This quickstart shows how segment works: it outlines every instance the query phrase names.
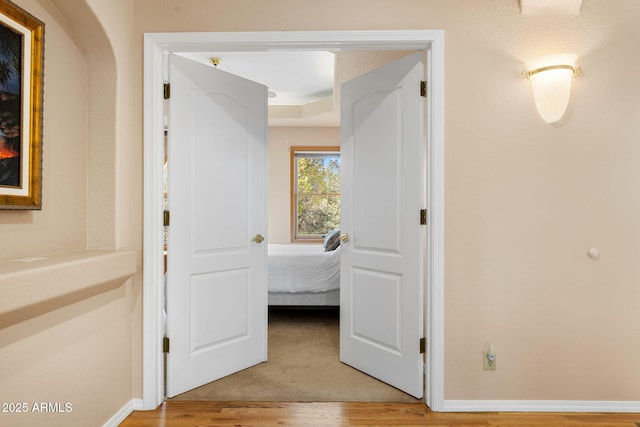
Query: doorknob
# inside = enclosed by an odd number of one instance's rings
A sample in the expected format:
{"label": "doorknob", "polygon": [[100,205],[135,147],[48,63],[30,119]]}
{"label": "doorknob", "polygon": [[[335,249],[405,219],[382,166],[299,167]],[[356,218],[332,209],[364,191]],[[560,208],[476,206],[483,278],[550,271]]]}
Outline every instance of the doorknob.
{"label": "doorknob", "polygon": [[260,234],[258,234],[251,240],[259,244],[263,242],[264,241],[264,237]]}
{"label": "doorknob", "polygon": [[344,233],[340,235],[340,240],[345,243],[349,241],[349,235],[346,233]]}

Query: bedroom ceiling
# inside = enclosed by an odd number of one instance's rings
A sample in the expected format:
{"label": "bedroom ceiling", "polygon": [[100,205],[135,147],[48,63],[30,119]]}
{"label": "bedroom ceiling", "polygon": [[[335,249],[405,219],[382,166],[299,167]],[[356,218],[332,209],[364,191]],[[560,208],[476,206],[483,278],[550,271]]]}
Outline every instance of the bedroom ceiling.
{"label": "bedroom ceiling", "polygon": [[270,96],[273,92],[276,97],[270,97],[268,105],[303,105],[332,95],[333,89],[334,67],[334,54],[326,51],[302,51],[294,52],[286,51],[284,52],[224,52],[220,53],[210,52],[187,53],[182,55],[198,62],[212,66],[210,58],[215,57],[221,59],[216,68],[265,85],[269,88]]}
{"label": "bedroom ceiling", "polygon": [[339,126],[339,118],[333,107],[335,56],[331,51],[284,51],[282,52],[197,52],[179,54],[197,62],[214,67],[210,58],[219,58],[220,61],[216,68],[265,85],[269,91],[269,125],[274,126]]}
{"label": "bedroom ceiling", "polygon": [[218,69],[264,84],[277,96],[269,99],[269,126],[311,126],[336,127],[340,125],[339,109],[340,87],[341,83],[363,74],[410,53],[409,51],[374,51],[271,51],[249,52],[204,52],[180,53],[179,55],[212,67],[211,57],[220,58]]}

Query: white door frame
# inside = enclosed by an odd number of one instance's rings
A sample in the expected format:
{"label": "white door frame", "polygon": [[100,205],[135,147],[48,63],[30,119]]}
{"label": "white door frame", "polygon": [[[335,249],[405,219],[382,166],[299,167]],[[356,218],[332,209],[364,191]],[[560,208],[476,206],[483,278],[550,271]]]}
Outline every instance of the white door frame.
{"label": "white door frame", "polygon": [[142,403],[143,409],[154,409],[163,402],[164,394],[162,340],[164,331],[162,314],[164,294],[163,287],[163,224],[164,102],[162,89],[166,74],[164,56],[169,52],[221,51],[312,50],[424,50],[427,54],[426,72],[428,83],[426,117],[427,157],[427,194],[428,224],[425,302],[427,350],[425,400],[433,411],[444,411],[444,31],[440,30],[372,31],[238,32],[200,33],[145,33],[144,38],[144,154],[143,296],[143,376]]}

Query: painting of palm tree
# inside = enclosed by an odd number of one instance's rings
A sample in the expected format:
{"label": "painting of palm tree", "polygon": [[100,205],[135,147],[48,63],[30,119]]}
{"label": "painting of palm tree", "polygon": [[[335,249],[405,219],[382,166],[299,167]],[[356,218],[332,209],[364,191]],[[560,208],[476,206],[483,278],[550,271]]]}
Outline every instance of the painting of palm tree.
{"label": "painting of palm tree", "polygon": [[22,62],[22,35],[7,26],[0,25],[0,186],[20,187],[21,167],[21,106],[20,97]]}
{"label": "painting of palm tree", "polygon": [[42,209],[42,149],[44,50],[44,23],[33,16],[9,0],[0,0],[0,209]]}

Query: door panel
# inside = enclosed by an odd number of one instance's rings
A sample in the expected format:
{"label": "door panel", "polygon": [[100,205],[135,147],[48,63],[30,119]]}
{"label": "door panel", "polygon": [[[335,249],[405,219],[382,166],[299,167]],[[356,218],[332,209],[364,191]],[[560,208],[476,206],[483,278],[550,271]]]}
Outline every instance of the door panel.
{"label": "door panel", "polygon": [[[353,268],[353,323],[352,330],[353,336],[362,341],[385,349],[392,352],[401,352],[400,325],[397,315],[399,308],[399,296],[401,289],[401,275],[384,273],[378,271]],[[369,320],[368,315],[371,306],[377,307],[375,318]]]}
{"label": "door panel", "polygon": [[[353,123],[358,125],[357,137],[359,141],[375,141],[375,148],[370,144],[353,144],[353,151],[353,216],[358,219],[353,224],[354,247],[399,252],[398,232],[400,219],[398,209],[398,200],[400,147],[396,144],[400,125],[396,112],[398,108],[398,93],[377,92],[358,100],[352,107],[353,115]],[[371,197],[372,189],[385,195],[385,203],[381,203],[376,197]],[[358,165],[378,165],[374,174],[369,167],[358,167]],[[386,124],[380,127],[381,122]],[[384,228],[378,225],[385,224]]]}
{"label": "door panel", "polygon": [[[240,270],[222,272],[194,277],[191,282],[191,339],[190,348],[194,354],[234,340],[247,338],[249,334],[247,321],[248,279],[248,272],[245,268]],[[225,319],[225,322],[220,323],[219,318]],[[224,300],[218,297],[224,295]]]}
{"label": "door panel", "polygon": [[[193,169],[200,174],[194,184],[200,187],[199,191],[205,190],[206,197],[194,197],[192,214],[194,221],[192,232],[193,249],[196,253],[234,248],[246,248],[247,244],[249,207],[247,197],[239,197],[240,194],[248,194],[250,187],[248,165],[249,143],[244,126],[246,126],[247,107],[242,105],[236,100],[222,94],[202,92],[193,94],[192,99],[193,104],[192,131],[191,135],[194,140]],[[211,120],[211,117],[220,117],[219,121],[223,121],[225,125],[220,127],[217,121]],[[224,225],[224,227],[210,227],[211,223]],[[216,143],[208,143],[214,137]],[[226,208],[220,210],[221,205]]]}
{"label": "door panel", "polygon": [[266,233],[266,87],[175,55],[170,55],[171,97],[169,101],[168,166],[168,207],[171,213],[171,224],[168,231],[167,308],[167,333],[170,339],[170,351],[167,356],[167,393],[170,397],[233,373],[266,360],[267,301],[266,274],[267,245],[252,242],[253,235]]}
{"label": "door panel", "polygon": [[423,293],[425,228],[419,224],[419,211],[425,206],[426,200],[423,170],[426,162],[424,132],[424,98],[420,96],[420,82],[424,73],[421,52],[403,58],[342,85],[341,188],[341,232],[349,234],[351,238],[341,248],[341,360],[416,397],[423,397],[422,355],[419,350],[419,341],[423,332]]}

